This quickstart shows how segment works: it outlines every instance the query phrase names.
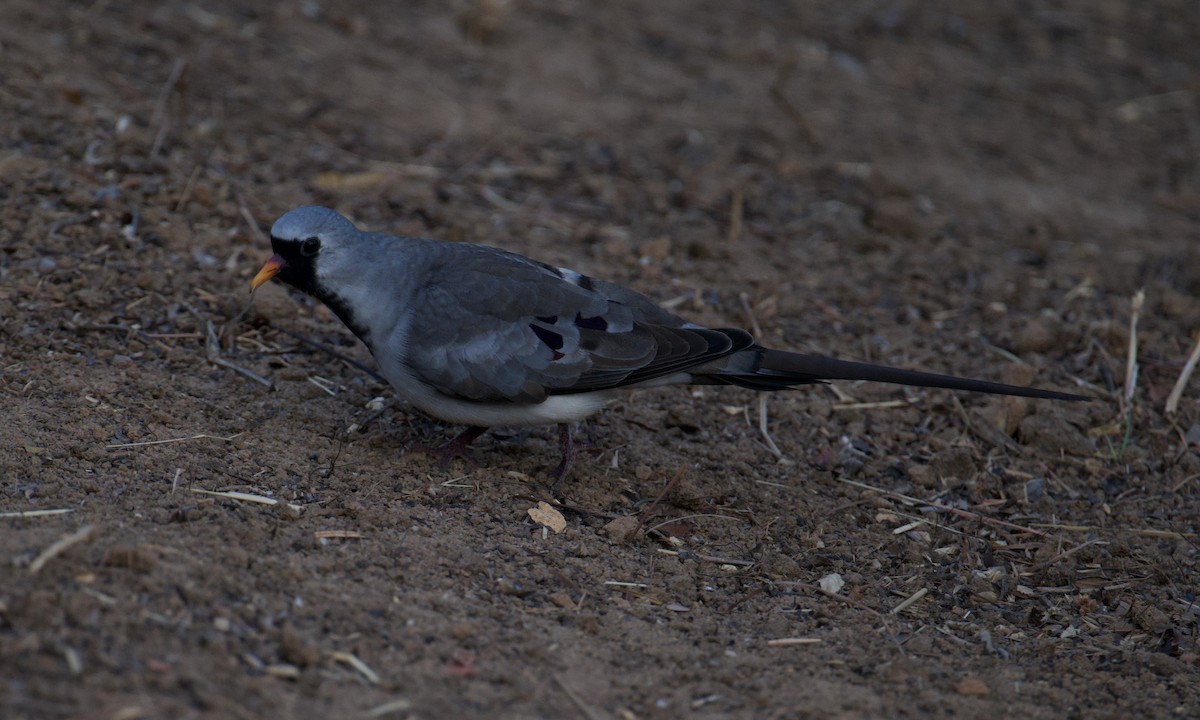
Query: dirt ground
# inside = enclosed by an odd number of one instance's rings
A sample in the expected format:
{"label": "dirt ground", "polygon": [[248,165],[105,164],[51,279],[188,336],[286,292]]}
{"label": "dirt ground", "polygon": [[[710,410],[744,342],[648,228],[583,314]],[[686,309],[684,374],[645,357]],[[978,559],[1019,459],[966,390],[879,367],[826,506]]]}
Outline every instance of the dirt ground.
{"label": "dirt ground", "polygon": [[[1164,408],[1200,328],[1200,6],[1193,2],[552,2],[532,0],[397,3],[65,2],[4,1],[0,17],[0,713],[4,718],[162,718],[1193,717],[1200,715],[1197,520],[1200,515],[1200,378],[1188,385],[1173,417]],[[766,406],[777,459],[759,431],[759,398],[737,388],[632,392],[583,428],[594,446],[561,490],[562,533],[531,520],[558,457],[553,428],[493,432],[477,443],[478,465],[439,469],[409,447],[456,431],[416,415],[367,372],[313,348],[309,340],[371,365],[369,355],[328,311],[273,284],[249,299],[248,282],[270,251],[263,233],[283,211],[311,202],[333,206],[367,228],[493,244],[636,287],[704,324],[755,326],[772,346],[1083,392],[1100,398],[1089,404],[1031,402],[860,383],[774,394]],[[1134,294],[1143,287],[1138,373],[1128,414],[1123,400]]]}

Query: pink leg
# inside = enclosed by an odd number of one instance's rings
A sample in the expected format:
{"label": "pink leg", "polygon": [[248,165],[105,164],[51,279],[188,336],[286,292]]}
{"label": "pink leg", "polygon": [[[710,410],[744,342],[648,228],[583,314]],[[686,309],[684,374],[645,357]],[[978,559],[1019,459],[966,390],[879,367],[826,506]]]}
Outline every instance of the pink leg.
{"label": "pink leg", "polygon": [[554,474],[554,479],[549,489],[551,493],[555,492],[560,484],[565,480],[582,445],[574,441],[572,437],[571,426],[567,424],[559,424],[560,444],[562,455],[562,459]]}
{"label": "pink leg", "polygon": [[477,426],[470,426],[448,442],[436,446],[417,444],[412,449],[435,457],[435,465],[440,468],[447,467],[455,458],[460,458],[472,465],[478,465],[471,456],[469,444],[486,432],[489,428]]}

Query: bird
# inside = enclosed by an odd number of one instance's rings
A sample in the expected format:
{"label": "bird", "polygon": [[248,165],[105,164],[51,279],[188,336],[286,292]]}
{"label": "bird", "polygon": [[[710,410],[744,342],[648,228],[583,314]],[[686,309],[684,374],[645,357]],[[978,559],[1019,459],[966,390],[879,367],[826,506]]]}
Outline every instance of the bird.
{"label": "bird", "polygon": [[270,229],[271,255],[251,281],[251,294],[273,277],[322,302],[368,347],[383,376],[406,401],[433,418],[468,427],[442,446],[420,448],[434,453],[443,467],[456,457],[469,457],[468,445],[493,426],[558,425],[563,458],[553,474],[552,493],[568,475],[578,450],[570,428],[601,409],[624,390],[669,385],[732,385],[759,391],[774,391],[837,380],[866,381],[1063,401],[1086,401],[1092,398],[1076,394],[766,348],[741,328],[708,328],[680,317],[631,289],[491,246],[361,231],[347,218],[327,207],[303,206],[283,214]]}

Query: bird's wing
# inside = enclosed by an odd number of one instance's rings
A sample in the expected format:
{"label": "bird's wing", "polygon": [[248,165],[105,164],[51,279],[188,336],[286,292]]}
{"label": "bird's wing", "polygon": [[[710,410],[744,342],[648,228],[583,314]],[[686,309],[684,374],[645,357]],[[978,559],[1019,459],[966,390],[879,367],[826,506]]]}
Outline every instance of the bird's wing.
{"label": "bird's wing", "polygon": [[750,337],[741,331],[722,331],[690,326],[638,294],[622,288],[606,293],[602,288],[617,288],[500,250],[477,246],[446,244],[436,250],[442,257],[429,265],[423,282],[414,292],[404,362],[418,378],[448,395],[479,401],[541,402],[550,394],[595,391],[638,383],[679,372],[750,345]]}

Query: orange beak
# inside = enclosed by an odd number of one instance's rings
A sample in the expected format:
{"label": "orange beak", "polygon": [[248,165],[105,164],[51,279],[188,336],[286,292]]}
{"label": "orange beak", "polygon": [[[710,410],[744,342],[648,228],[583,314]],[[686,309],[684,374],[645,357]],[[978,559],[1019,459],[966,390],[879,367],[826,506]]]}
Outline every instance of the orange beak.
{"label": "orange beak", "polygon": [[256,290],[262,285],[277,275],[285,265],[285,261],[280,256],[276,254],[266,261],[260,270],[253,279],[251,283],[251,293]]}

